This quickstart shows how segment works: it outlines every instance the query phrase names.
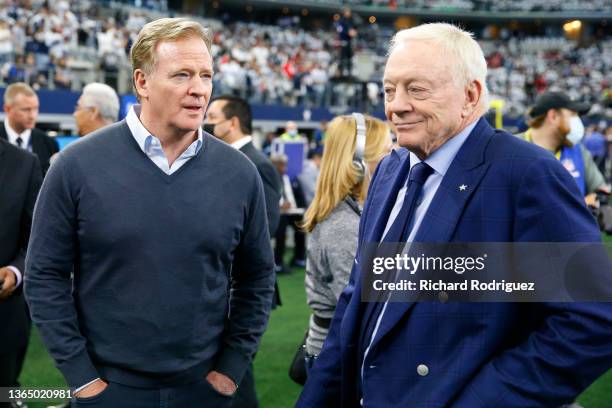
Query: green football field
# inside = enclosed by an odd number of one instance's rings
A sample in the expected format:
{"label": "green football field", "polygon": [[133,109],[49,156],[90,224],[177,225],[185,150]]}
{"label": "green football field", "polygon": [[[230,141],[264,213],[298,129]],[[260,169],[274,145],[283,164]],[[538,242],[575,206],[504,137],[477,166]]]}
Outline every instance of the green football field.
{"label": "green football field", "polygon": [[[293,406],[302,388],[291,381],[287,374],[289,365],[298,344],[303,338],[309,315],[306,303],[303,283],[304,273],[303,269],[295,268],[292,274],[278,276],[283,305],[272,312],[268,328],[263,338],[255,363],[255,373],[258,396],[262,408],[288,408]],[[54,366],[37,333],[33,330],[27,358],[21,378],[22,387],[60,387],[65,385],[62,376]],[[612,408],[612,370],[596,382],[578,399],[585,408]],[[50,404],[32,402],[28,404],[31,408],[45,407]],[[612,242],[609,236],[605,241]]]}

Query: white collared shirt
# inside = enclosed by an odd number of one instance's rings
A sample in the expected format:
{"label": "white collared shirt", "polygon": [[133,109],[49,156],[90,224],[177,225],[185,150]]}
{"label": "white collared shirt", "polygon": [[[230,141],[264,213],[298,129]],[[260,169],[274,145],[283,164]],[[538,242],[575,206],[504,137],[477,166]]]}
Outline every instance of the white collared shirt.
{"label": "white collared shirt", "polygon": [[246,136],[242,138],[232,143],[231,142],[231,146],[238,150],[239,150],[247,144],[253,140],[252,136]]}
{"label": "white collared shirt", "polygon": [[171,167],[164,153],[161,142],[158,138],[152,135],[143,125],[139,118],[140,110],[140,105],[133,105],[130,109],[126,118],[126,121],[131,133],[143,152],[152,160],[154,164],[167,174],[171,175],[192,158],[198,154],[202,147],[203,143],[203,133],[200,127],[197,130],[198,138],[192,143],[186,149],[174,162]]}
{"label": "white collared shirt", "polygon": [[[9,142],[14,145],[25,149],[31,151],[30,141],[32,129],[27,129],[20,133],[18,133],[8,124],[8,119],[4,119],[4,125],[5,129]],[[18,137],[21,137],[22,141],[21,146],[18,145],[17,140]]]}

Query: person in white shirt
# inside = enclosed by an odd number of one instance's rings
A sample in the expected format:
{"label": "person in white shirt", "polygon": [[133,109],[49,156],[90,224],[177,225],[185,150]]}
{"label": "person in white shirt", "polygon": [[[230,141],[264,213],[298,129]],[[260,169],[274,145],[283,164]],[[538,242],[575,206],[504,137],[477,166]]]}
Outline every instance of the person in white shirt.
{"label": "person in white shirt", "polygon": [[12,144],[32,152],[38,156],[43,173],[46,173],[50,163],[51,156],[59,151],[59,147],[56,140],[50,137],[45,133],[35,127],[39,111],[39,101],[37,96],[33,89],[25,83],[21,82],[17,82],[8,86],[5,91],[3,108],[6,115],[3,126],[0,126],[0,138],[7,140]]}

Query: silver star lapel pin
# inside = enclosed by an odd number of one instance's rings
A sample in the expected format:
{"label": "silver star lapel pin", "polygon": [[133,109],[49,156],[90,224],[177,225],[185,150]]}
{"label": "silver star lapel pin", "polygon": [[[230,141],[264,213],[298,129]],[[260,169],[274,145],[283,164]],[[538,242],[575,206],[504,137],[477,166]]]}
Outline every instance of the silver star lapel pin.
{"label": "silver star lapel pin", "polygon": [[467,189],[467,185],[463,184],[459,186],[459,191],[465,191]]}

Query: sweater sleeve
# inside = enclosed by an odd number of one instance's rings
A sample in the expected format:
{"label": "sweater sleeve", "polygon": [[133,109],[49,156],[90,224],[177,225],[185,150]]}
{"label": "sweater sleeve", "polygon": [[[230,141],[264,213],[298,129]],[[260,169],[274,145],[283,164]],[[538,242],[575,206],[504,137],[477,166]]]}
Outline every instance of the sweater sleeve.
{"label": "sweater sleeve", "polygon": [[33,320],[39,330],[44,343],[69,385],[73,389],[89,382],[99,376],[87,352],[85,339],[80,332],[74,300],[71,291],[71,274],[76,254],[77,205],[73,191],[78,184],[71,180],[63,157],[58,157],[46,176],[35,208],[28,252],[26,260],[25,293]]}
{"label": "sweater sleeve", "polygon": [[259,341],[267,325],[273,299],[275,275],[274,270],[274,263],[266,218],[266,211],[262,183],[257,174],[253,172],[251,192],[246,210],[245,224],[242,237],[236,251],[232,268],[229,313],[221,352],[215,366],[216,370],[230,377],[235,383],[239,384],[258,346]]}
{"label": "sweater sleeve", "polygon": [[[348,282],[356,253],[358,224],[359,220],[345,204],[341,203],[325,220],[316,226],[317,231],[310,236],[308,258],[309,263],[307,268],[305,281],[306,285],[307,304],[319,316],[325,318],[332,318],[338,299]],[[337,237],[342,237],[341,241]]]}

